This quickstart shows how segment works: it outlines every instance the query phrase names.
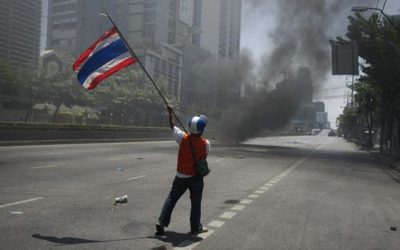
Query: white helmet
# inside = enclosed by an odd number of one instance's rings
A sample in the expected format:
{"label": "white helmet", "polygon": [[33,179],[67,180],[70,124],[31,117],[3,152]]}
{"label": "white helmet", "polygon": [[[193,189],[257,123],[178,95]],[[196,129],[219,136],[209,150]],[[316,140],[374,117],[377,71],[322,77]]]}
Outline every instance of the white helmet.
{"label": "white helmet", "polygon": [[189,125],[189,130],[191,134],[200,135],[202,134],[204,130],[207,125],[208,121],[207,117],[203,115],[199,115],[201,116],[194,116],[189,122],[188,127]]}

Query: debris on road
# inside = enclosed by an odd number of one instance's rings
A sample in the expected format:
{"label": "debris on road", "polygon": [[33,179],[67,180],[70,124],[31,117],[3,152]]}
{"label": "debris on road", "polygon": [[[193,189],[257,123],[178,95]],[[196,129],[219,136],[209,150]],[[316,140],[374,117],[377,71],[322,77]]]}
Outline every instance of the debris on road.
{"label": "debris on road", "polygon": [[125,196],[118,197],[114,199],[114,201],[113,205],[122,204],[124,204],[128,202],[128,195],[123,195]]}

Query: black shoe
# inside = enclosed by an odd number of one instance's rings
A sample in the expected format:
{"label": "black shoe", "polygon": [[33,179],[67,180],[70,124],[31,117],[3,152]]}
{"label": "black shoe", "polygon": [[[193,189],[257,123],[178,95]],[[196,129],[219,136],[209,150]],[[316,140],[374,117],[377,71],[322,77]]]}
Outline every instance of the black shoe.
{"label": "black shoe", "polygon": [[200,224],[199,228],[198,230],[189,232],[190,235],[197,235],[203,233],[210,231],[209,230],[205,228],[202,228],[204,227]]}
{"label": "black shoe", "polygon": [[164,235],[165,233],[164,226],[159,223],[157,223],[156,226],[156,231],[155,235]]}

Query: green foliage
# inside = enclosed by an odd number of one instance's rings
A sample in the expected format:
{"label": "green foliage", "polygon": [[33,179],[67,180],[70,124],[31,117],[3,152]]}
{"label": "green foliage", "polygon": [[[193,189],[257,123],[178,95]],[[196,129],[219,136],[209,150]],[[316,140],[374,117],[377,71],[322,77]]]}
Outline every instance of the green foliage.
{"label": "green foliage", "polygon": [[[36,103],[49,103],[54,104],[57,108],[53,118],[53,122],[73,119],[67,118],[63,115],[57,120],[58,111],[62,104],[69,108],[75,105],[83,107],[90,107],[100,112],[99,115],[101,122],[111,124],[132,125],[159,125],[163,124],[165,117],[164,112],[165,110],[164,103],[141,69],[136,66],[130,67],[118,73],[102,82],[96,89],[89,91],[86,90],[77,82],[75,73],[69,68],[73,61],[73,57],[63,54],[57,54],[66,65],[61,71],[57,72],[34,71],[16,66],[4,61],[0,61],[0,92],[17,97],[23,96],[30,97],[31,101],[30,109]],[[175,97],[167,95],[167,81],[164,79],[157,79],[157,84],[172,106],[177,107],[177,101]]]}
{"label": "green foliage", "polygon": [[165,127],[151,127],[129,126],[103,125],[88,125],[66,124],[46,124],[36,123],[14,122],[0,122],[0,130],[12,130],[16,129],[29,130],[111,130],[128,131],[159,132],[170,131],[170,129]]}
{"label": "green foliage", "polygon": [[358,119],[357,111],[349,106],[348,106],[344,108],[343,112],[337,119],[338,127],[338,131],[339,129],[341,134],[342,133],[346,135],[351,134],[353,131],[354,126],[357,124],[357,117]]}
{"label": "green foliage", "polygon": [[[106,80],[103,84],[98,86],[95,90],[88,92],[96,101],[97,105],[102,111],[101,117],[110,123],[116,123],[120,124],[131,123],[144,126],[152,124],[162,124],[164,117],[165,105],[158,93],[148,80],[140,69],[127,69]],[[166,81],[162,79],[158,79],[156,83],[164,95],[166,94]],[[175,97],[166,95],[170,105],[175,106],[177,102]]]}
{"label": "green foliage", "polygon": [[31,87],[39,80],[35,71],[31,69],[17,65],[12,64],[5,60],[0,60],[0,92],[5,94],[14,95],[19,95],[23,96],[30,92]]}
{"label": "green foliage", "polygon": [[[358,13],[354,16],[349,16],[349,22],[348,31],[346,35],[350,40],[349,42],[356,43],[359,48],[359,55],[363,60],[361,67],[364,74],[354,86],[355,91],[355,95],[353,107],[346,108],[338,120],[339,128],[354,133],[356,129],[363,130],[368,127],[369,133],[369,144],[372,144],[372,131],[379,125],[381,133],[381,149],[389,144],[385,142],[396,140],[388,137],[389,129],[392,133],[400,128],[393,127],[394,122],[400,118],[400,29],[396,29],[391,23],[384,19],[381,21],[378,14],[373,14],[370,18],[366,19]],[[397,143],[389,143],[393,146]],[[339,40],[344,41],[340,37]]]}

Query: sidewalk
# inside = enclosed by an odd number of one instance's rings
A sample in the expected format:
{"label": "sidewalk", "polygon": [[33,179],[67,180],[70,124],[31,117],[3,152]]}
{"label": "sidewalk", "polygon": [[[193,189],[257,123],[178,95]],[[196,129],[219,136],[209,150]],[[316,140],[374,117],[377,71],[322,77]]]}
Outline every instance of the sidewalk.
{"label": "sidewalk", "polygon": [[394,161],[386,156],[380,155],[378,151],[372,151],[374,152],[369,152],[370,156],[371,156],[379,160],[384,164],[388,166],[392,169],[397,171],[400,172],[400,161]]}

